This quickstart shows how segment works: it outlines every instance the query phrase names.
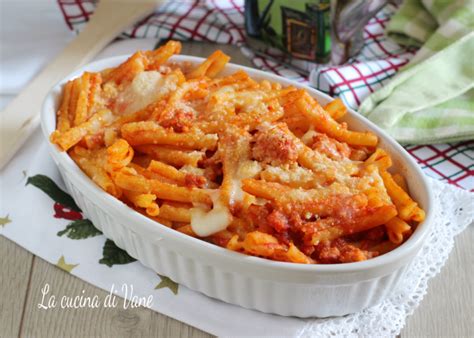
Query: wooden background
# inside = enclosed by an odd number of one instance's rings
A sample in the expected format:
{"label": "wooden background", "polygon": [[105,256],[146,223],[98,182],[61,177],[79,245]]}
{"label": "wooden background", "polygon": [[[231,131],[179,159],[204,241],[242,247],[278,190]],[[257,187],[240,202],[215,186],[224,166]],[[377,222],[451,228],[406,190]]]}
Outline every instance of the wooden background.
{"label": "wooden background", "polygon": [[[84,337],[92,336],[115,337],[138,337],[149,336],[172,337],[210,337],[210,335],[190,326],[145,308],[123,310],[122,303],[115,308],[81,309],[57,309],[42,310],[38,308],[41,298],[41,288],[48,282],[56,295],[79,295],[85,290],[84,295],[92,297],[97,294],[103,300],[107,293],[67,273],[35,256],[4,237],[0,237],[0,337],[56,337],[61,336]],[[464,337],[474,337],[474,304],[472,283],[473,279],[474,228],[471,226],[457,237],[455,246],[446,265],[440,274],[430,281],[428,293],[415,313],[407,319],[407,323],[401,334],[402,337],[439,337],[443,336]],[[215,47],[200,43],[193,43],[184,45],[183,54],[207,56]],[[232,56],[232,62],[251,66],[249,61],[233,46],[224,46],[223,51]]]}
{"label": "wooden background", "polygon": [[[94,336],[113,337],[142,337],[149,336],[172,337],[211,337],[207,333],[145,308],[123,310],[122,302],[115,308],[81,309],[59,309],[39,310],[38,305],[41,301],[41,288],[48,282],[56,295],[79,295],[85,289],[85,295],[90,297],[97,295],[103,300],[107,293],[69,274],[33,255],[7,239],[0,237],[0,301],[0,337],[57,337],[61,336],[82,337]],[[415,313],[408,318],[406,326],[401,333],[401,337],[474,337],[472,277],[474,272],[472,261],[473,256],[474,228],[471,226],[457,237],[455,246],[446,265],[440,274],[430,281],[428,293]]]}

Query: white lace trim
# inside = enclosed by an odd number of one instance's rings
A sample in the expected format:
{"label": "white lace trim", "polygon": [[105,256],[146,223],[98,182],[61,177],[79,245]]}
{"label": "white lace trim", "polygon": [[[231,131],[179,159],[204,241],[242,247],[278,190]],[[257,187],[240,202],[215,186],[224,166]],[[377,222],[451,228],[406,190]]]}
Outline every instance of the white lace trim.
{"label": "white lace trim", "polygon": [[382,303],[354,314],[342,317],[322,319],[310,319],[300,333],[298,337],[333,336],[357,337],[364,336],[398,336],[405,324],[406,318],[414,312],[427,292],[428,280],[435,276],[441,269],[445,263],[454,245],[454,237],[461,232],[474,221],[474,194],[430,178],[437,207],[435,213],[433,230],[428,236],[420,252],[407,270],[405,278],[391,296]]}

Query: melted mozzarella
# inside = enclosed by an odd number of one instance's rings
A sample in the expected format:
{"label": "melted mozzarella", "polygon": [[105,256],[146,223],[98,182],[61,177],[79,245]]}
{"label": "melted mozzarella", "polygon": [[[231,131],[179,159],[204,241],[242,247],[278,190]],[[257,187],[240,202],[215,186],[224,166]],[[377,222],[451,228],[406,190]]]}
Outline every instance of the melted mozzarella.
{"label": "melted mozzarella", "polygon": [[226,229],[232,220],[232,216],[230,212],[226,206],[221,202],[220,196],[221,195],[217,192],[210,194],[213,201],[213,209],[207,212],[201,208],[195,208],[191,209],[191,227],[194,233],[200,237],[206,237]]}
{"label": "melted mozzarella", "polygon": [[235,94],[234,104],[242,109],[242,112],[252,112],[257,111],[262,112],[268,110],[264,101],[263,101],[265,97],[263,93],[259,92],[251,91],[241,91]]}
{"label": "melted mozzarella", "polygon": [[138,74],[127,88],[121,93],[117,99],[117,105],[123,114],[129,114],[140,110],[164,96],[169,94],[172,91],[176,90],[176,79],[172,74],[168,76],[163,76],[157,71],[146,71]]}
{"label": "melted mozzarella", "polygon": [[314,131],[314,126],[311,126],[307,132],[301,137],[301,141],[306,145],[310,145],[313,139],[313,137],[317,135],[317,133],[318,132]]}
{"label": "melted mozzarella", "polygon": [[245,194],[242,188],[242,180],[248,178],[252,178],[256,176],[262,169],[261,165],[256,161],[246,160],[240,164],[238,169],[234,177],[231,182],[230,193],[230,199],[229,203],[243,202]]}

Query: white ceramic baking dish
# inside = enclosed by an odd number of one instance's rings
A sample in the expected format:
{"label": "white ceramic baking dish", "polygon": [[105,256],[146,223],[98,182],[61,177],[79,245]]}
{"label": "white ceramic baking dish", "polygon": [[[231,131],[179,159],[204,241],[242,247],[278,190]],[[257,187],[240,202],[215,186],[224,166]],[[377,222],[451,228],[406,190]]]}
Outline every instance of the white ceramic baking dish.
{"label": "white ceramic baking dish", "polygon": [[[351,128],[357,130],[370,130],[379,136],[381,146],[391,154],[395,168],[405,176],[409,185],[411,194],[427,213],[426,221],[419,225],[408,241],[394,251],[367,261],[347,264],[311,265],[278,262],[240,254],[188,236],[157,223],[136,212],[95,185],[80,169],[65,152],[60,152],[49,140],[49,136],[55,128],[56,120],[55,116],[64,83],[86,71],[96,71],[115,66],[124,61],[128,56],[119,56],[91,63],[72,73],[52,89],[44,101],[41,119],[43,132],[53,158],[57,165],[69,192],[88,218],[109,238],[135,258],[158,273],[164,275],[181,284],[214,298],[247,308],[286,316],[313,317],[339,316],[355,312],[380,302],[392,291],[403,276],[405,270],[419,250],[431,223],[433,203],[432,194],[423,173],[407,152],[376,126],[351,110],[345,119]],[[229,63],[223,74],[231,73],[242,68],[256,79],[264,79],[306,89],[313,96],[323,104],[332,101],[330,97],[314,89],[272,74]],[[172,57],[172,61],[198,63],[204,59],[185,55]]]}

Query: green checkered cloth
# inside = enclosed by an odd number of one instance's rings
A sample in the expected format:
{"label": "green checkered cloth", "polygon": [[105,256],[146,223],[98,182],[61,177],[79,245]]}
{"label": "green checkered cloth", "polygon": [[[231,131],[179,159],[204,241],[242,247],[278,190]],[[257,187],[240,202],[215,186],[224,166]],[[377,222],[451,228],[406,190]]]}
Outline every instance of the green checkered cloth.
{"label": "green checkered cloth", "polygon": [[388,35],[400,44],[417,46],[421,47],[409,64],[386,85],[363,101],[358,111],[384,129],[400,142],[416,144],[438,143],[474,139],[474,0],[467,1],[453,0],[405,0],[387,28]]}

